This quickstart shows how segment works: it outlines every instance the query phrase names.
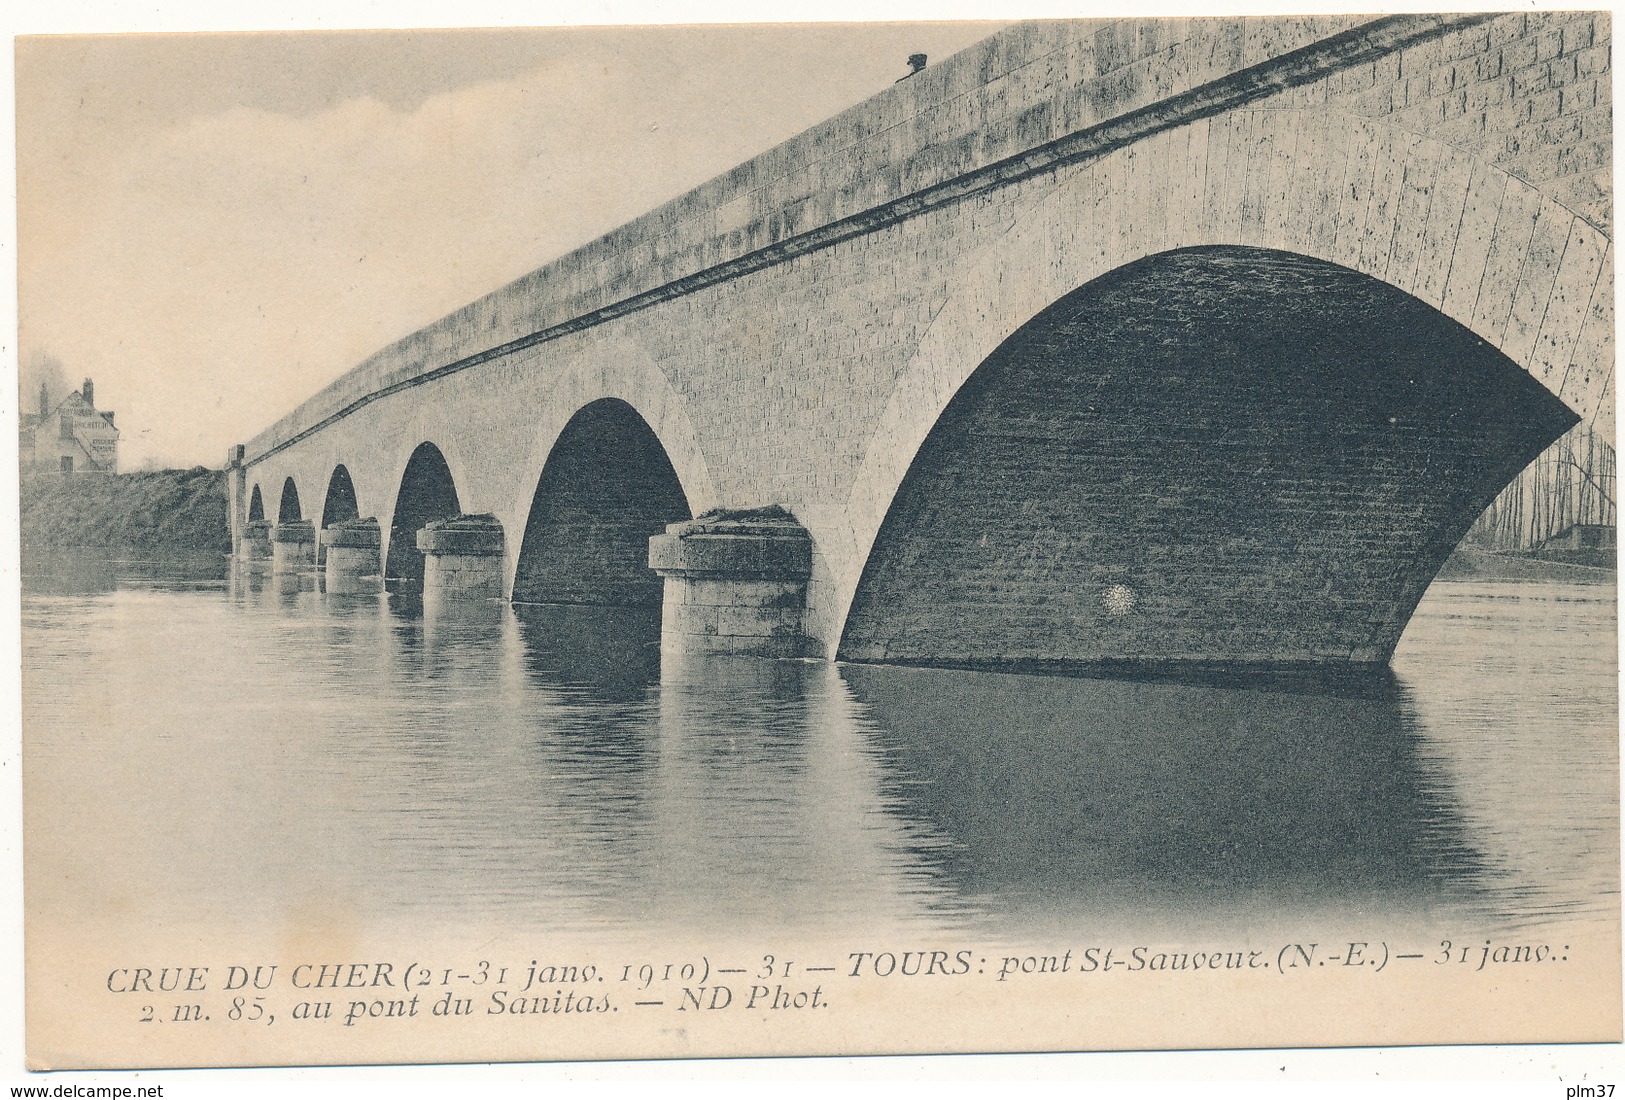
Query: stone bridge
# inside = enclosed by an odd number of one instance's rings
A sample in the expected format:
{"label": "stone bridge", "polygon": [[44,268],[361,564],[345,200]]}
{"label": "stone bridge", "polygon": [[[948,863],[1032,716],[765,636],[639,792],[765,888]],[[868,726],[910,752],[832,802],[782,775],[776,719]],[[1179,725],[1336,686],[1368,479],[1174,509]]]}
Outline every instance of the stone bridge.
{"label": "stone bridge", "polygon": [[381,351],[241,447],[230,458],[234,543],[243,562],[272,558],[290,576],[324,557],[330,593],[380,570],[400,592],[552,603],[662,606],[666,649],[816,655],[846,659],[1062,667],[1163,662],[1288,665],[1384,663],[1440,563],[1500,488],[1552,441],[1580,422],[1612,440],[1611,114],[1606,13],[1046,22],[1011,27]]}

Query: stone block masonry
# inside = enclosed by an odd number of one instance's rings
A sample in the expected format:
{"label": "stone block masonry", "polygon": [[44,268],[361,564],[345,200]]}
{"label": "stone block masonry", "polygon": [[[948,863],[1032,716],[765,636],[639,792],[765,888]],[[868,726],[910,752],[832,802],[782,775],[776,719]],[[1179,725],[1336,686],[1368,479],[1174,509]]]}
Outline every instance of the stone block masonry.
{"label": "stone block masonry", "polygon": [[309,520],[293,520],[277,524],[271,532],[273,547],[273,558],[272,571],[274,575],[288,577],[301,575],[315,566],[315,529]]}
{"label": "stone block masonry", "polygon": [[324,579],[326,591],[334,595],[370,594],[377,591],[381,585],[380,564],[381,530],[376,518],[369,517],[342,522],[323,529],[322,543],[326,550]]}
{"label": "stone block masonry", "polygon": [[236,561],[246,568],[258,570],[269,566],[274,555],[273,544],[271,540],[271,525],[267,520],[246,521],[242,526]]}
{"label": "stone block masonry", "polygon": [[[640,548],[660,572],[670,645],[815,651],[884,660],[1174,660],[1368,664],[1383,661],[1434,566],[1519,464],[1576,420],[1605,441],[1613,438],[1613,321],[1606,15],[1550,14],[1051,22],[1012,27],[380,352],[242,448],[240,499],[318,498],[341,466],[351,476],[358,513],[375,514],[388,535],[385,566],[401,584],[542,602],[641,605],[655,600]],[[795,516],[806,574],[757,577],[732,560],[774,544],[769,535],[659,530],[696,513],[769,503]],[[504,552],[447,555],[432,580],[414,568],[416,535],[431,519],[488,512]],[[1120,278],[1170,263],[1222,310]],[[1065,301],[1071,321],[1031,327]],[[1244,519],[1213,512],[1240,498]]]}
{"label": "stone block masonry", "polygon": [[435,601],[492,600],[503,597],[502,566],[505,542],[502,526],[494,517],[486,514],[461,516],[429,524],[417,534],[417,548],[424,556],[423,595],[426,610]]}
{"label": "stone block masonry", "polygon": [[668,528],[649,542],[649,564],[666,582],[662,610],[662,652],[674,654],[708,653],[780,657],[802,657],[810,651],[804,623],[807,583],[811,569],[811,541],[805,529],[780,508],[770,508],[736,513],[716,512]]}

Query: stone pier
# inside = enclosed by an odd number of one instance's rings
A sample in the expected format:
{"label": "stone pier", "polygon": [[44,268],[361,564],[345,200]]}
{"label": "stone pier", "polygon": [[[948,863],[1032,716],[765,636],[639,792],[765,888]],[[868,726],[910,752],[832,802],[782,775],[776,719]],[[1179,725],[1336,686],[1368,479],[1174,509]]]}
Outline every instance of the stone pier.
{"label": "stone pier", "polygon": [[322,545],[325,549],[325,588],[330,595],[350,595],[375,593],[381,589],[380,551],[381,541],[380,525],[375,517],[349,520],[324,528],[322,535]]}
{"label": "stone pier", "polygon": [[313,568],[315,557],[315,528],[310,520],[297,520],[277,524],[271,531],[272,551],[272,574],[280,578],[293,578],[306,574]]}
{"label": "stone pier", "polygon": [[417,547],[424,554],[423,595],[426,610],[432,602],[498,600],[503,597],[504,532],[500,523],[490,514],[460,516],[430,523],[417,534]]}
{"label": "stone pier", "polygon": [[239,563],[249,570],[264,570],[270,566],[273,556],[273,546],[271,537],[272,525],[267,521],[249,521],[243,525],[242,532],[237,548]]}
{"label": "stone pier", "polygon": [[807,531],[783,508],[773,506],[746,511],[716,511],[673,526],[650,540],[649,566],[664,578],[661,652],[672,654],[738,654],[774,657],[801,657],[813,652],[805,632],[806,591],[811,571],[811,539]]}

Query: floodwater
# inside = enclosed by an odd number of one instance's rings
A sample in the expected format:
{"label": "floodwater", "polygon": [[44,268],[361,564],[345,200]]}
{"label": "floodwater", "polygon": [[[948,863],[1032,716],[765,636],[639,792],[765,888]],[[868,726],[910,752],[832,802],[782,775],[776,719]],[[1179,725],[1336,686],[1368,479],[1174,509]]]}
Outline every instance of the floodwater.
{"label": "floodwater", "polygon": [[342,910],[357,921],[456,936],[481,927],[591,935],[909,934],[1039,941],[1060,931],[1132,929],[1180,938],[1309,922],[1433,935],[1527,931],[1555,923],[1615,927],[1619,913],[1616,609],[1612,585],[1438,583],[1426,596],[1387,675],[1341,682],[1204,683],[1047,677],[740,658],[660,660],[654,616],[601,609],[485,605],[483,613],[428,620],[394,596],[336,597],[203,563],[160,568],[118,564],[26,576],[22,615],[27,884],[30,916],[48,921],[93,907],[126,922],[215,929]]}

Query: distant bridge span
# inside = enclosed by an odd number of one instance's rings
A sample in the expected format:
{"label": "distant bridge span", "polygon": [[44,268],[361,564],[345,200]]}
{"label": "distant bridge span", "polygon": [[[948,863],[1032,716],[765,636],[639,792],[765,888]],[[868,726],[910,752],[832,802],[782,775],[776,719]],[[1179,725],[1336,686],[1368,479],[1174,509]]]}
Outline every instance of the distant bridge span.
{"label": "distant bridge span", "polygon": [[1524,464],[1577,422],[1613,438],[1608,16],[1537,14],[1031,23],[1006,30],[382,351],[232,453],[232,522],[240,555],[252,521],[379,519],[382,570],[407,588],[423,582],[418,530],[454,514],[491,513],[501,529],[489,557],[501,595],[518,601],[658,605],[662,582],[649,568],[649,536],[711,508],[783,507],[810,551],[805,580],[768,592],[761,572],[683,566],[706,646],[756,652],[733,627],[752,600],[772,602],[785,652],[922,662],[1371,664],[1386,661],[1423,590],[1472,521]]}

